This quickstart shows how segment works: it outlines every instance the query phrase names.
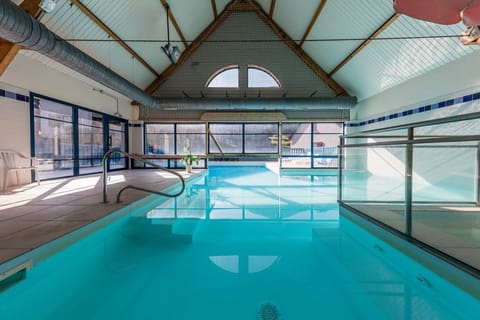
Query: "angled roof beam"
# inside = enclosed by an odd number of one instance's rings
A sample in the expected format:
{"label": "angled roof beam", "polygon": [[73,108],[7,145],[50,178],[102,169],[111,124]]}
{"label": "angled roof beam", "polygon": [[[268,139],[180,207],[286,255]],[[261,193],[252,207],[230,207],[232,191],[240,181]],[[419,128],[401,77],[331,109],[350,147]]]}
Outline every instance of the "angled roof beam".
{"label": "angled roof beam", "polygon": [[216,3],[216,0],[211,0],[211,3],[214,16],[215,20],[217,18],[218,14]]}
{"label": "angled roof beam", "polygon": [[155,76],[159,75],[157,71],[150,65],[124,41],[115,33],[102,21],[79,0],[70,0],[76,6],[88,17],[103,30],[127,51]]}
{"label": "angled roof beam", "polygon": [[[0,40],[0,76],[3,74],[15,57],[16,55],[22,47],[21,46],[4,40]],[[39,8],[39,4],[41,0],[25,0],[21,3],[20,7],[27,11],[33,18],[38,19],[44,12]]]}
{"label": "angled roof beam", "polygon": [[401,14],[395,13],[376,30],[364,41],[353,51],[340,63],[327,75],[331,77],[336,73],[351,60],[376,38],[394,22],[400,15]]}
{"label": "angled roof beam", "polygon": [[273,17],[273,15],[276,3],[276,0],[271,0],[270,8],[268,16],[271,18]]}
{"label": "angled roof beam", "polygon": [[334,92],[338,95],[348,95],[345,90],[326,74],[326,72],[321,69],[316,62],[305,53],[298,44],[289,37],[263,10],[256,1],[252,1],[252,4],[255,6],[257,14],[260,16],[263,21],[267,23],[282,40],[302,59],[304,63],[308,65],[319,77],[325,81]]}
{"label": "angled roof beam", "polygon": [[323,9],[327,1],[328,0],[321,0],[309,24],[299,44],[300,47],[303,46],[303,45],[309,34],[319,16]]}
{"label": "angled roof beam", "polygon": [[167,10],[167,6],[168,8],[169,6],[166,0],[160,0],[166,11],[169,16],[169,18],[173,25],[176,31],[185,47],[186,48],[188,47],[188,43],[181,30],[172,12],[172,10]]}
{"label": "angled roof beam", "polygon": [[201,44],[225,19],[230,13],[230,9],[235,2],[233,0],[214,21],[183,51],[181,55],[176,64],[172,64],[159,75],[145,90],[146,93],[152,94],[162,83],[165,80],[175,71],[177,67],[183,63]]}

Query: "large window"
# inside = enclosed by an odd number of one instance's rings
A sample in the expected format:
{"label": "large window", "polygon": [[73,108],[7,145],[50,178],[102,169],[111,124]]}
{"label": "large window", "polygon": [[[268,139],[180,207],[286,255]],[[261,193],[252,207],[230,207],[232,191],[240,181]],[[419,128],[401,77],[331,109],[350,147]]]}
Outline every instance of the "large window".
{"label": "large window", "polygon": [[280,82],[276,76],[269,69],[256,65],[249,65],[245,67],[241,67],[237,65],[231,65],[222,68],[214,72],[207,81],[205,86],[208,88],[240,88],[240,78],[247,79],[247,88],[280,88],[281,86]]}
{"label": "large window", "polygon": [[[126,121],[121,119],[39,95],[31,94],[32,136],[32,154],[37,157],[39,164],[39,173],[42,180],[46,179],[64,177],[97,172],[102,172],[101,163],[104,153],[110,148],[126,151]],[[117,153],[111,156],[110,169],[122,169],[126,167],[126,162]]]}
{"label": "large window", "polygon": [[101,170],[101,164],[104,152],[104,136],[103,115],[98,113],[93,112],[82,109],[79,109],[78,113],[79,123],[79,163],[80,169],[79,173],[82,174],[102,171]]}
{"label": "large window", "polygon": [[297,123],[282,123],[282,167],[303,168],[334,168],[338,165],[337,160],[339,137],[343,132],[343,123],[323,123],[299,122]]}
{"label": "large window", "polygon": [[278,153],[278,146],[272,137],[278,136],[278,123],[209,123],[210,134],[209,143],[209,153],[244,154],[274,154]]}
{"label": "large window", "polygon": [[[185,147],[189,147],[192,154],[197,155],[205,155],[206,145],[205,123],[147,123],[145,126],[145,144],[144,149],[145,154],[156,155],[163,155],[172,156],[185,154]],[[171,158],[159,159],[153,157],[149,160],[165,167],[174,168],[179,168],[184,166],[180,159],[175,157]],[[198,164],[194,163],[193,167],[207,167],[203,158]],[[136,164],[138,167],[140,164]]]}
{"label": "large window", "polygon": [[37,157],[39,165],[39,173],[42,180],[55,177],[73,176],[74,172],[74,166],[73,141],[74,137],[73,130],[73,111],[72,107],[44,99],[38,99],[33,99],[34,111],[35,156]]}

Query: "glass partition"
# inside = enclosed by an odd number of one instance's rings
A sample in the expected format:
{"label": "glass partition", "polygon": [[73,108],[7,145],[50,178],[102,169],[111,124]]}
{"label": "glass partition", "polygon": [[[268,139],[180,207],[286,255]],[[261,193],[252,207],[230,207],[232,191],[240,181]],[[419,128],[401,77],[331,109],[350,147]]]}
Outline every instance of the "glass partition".
{"label": "glass partition", "polygon": [[433,121],[395,131],[382,131],[346,135],[341,146],[339,176],[339,199],[341,204],[351,210],[365,215],[384,226],[392,229],[417,242],[429,250],[439,251],[446,260],[468,270],[480,270],[480,260],[477,253],[480,248],[480,208],[479,204],[480,178],[480,119],[436,123]]}

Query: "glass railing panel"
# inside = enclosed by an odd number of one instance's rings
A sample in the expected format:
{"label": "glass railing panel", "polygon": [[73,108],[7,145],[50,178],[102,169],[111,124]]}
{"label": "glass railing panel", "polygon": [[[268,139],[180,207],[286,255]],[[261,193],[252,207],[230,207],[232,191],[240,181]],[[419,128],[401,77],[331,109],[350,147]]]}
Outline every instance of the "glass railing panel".
{"label": "glass railing panel", "polygon": [[345,203],[362,212],[400,231],[404,231],[404,221],[403,217],[405,198],[405,158],[406,146],[401,146],[381,147],[371,147],[345,148],[343,151],[344,162],[342,167],[341,188],[342,199]]}

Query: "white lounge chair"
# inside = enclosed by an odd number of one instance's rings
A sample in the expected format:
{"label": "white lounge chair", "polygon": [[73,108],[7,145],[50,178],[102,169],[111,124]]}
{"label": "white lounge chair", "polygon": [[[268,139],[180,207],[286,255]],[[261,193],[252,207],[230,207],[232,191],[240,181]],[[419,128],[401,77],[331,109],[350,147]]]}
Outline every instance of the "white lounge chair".
{"label": "white lounge chair", "polygon": [[27,170],[30,171],[35,171],[35,176],[38,186],[40,183],[40,178],[38,173],[38,169],[37,160],[35,157],[28,157],[16,151],[12,150],[0,150],[0,159],[2,162],[3,178],[2,189],[4,192],[7,188],[8,174],[11,170],[16,172],[17,181],[19,181],[18,172]]}

